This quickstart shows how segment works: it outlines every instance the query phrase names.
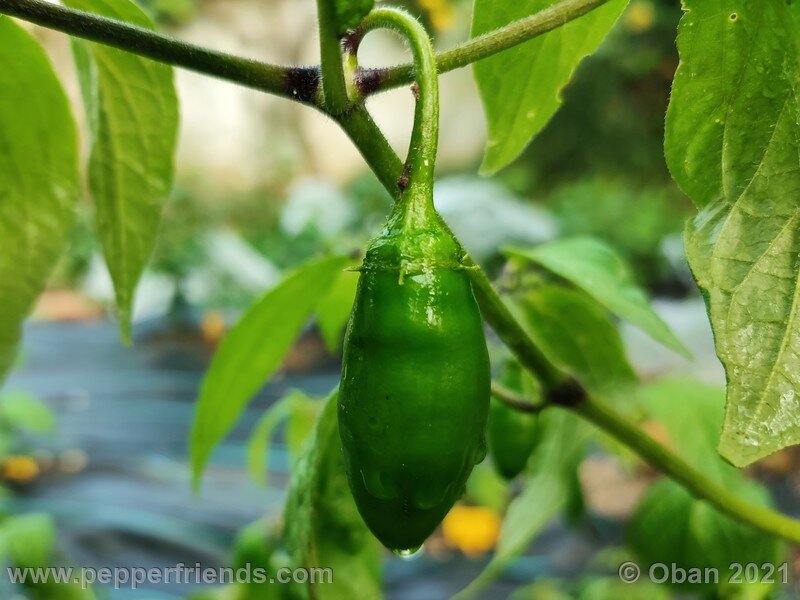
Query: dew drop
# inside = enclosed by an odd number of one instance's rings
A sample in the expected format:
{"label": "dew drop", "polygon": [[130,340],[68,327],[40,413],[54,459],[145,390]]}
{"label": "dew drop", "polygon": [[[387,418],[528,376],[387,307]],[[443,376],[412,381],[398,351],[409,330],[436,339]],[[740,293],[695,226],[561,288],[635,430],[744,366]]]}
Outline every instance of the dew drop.
{"label": "dew drop", "polygon": [[729,19],[730,22],[734,22],[738,20],[738,13],[734,12],[730,14]]}
{"label": "dew drop", "polygon": [[403,559],[411,559],[415,557],[422,549],[422,545],[414,548],[402,549],[391,549],[392,553],[399,557]]}

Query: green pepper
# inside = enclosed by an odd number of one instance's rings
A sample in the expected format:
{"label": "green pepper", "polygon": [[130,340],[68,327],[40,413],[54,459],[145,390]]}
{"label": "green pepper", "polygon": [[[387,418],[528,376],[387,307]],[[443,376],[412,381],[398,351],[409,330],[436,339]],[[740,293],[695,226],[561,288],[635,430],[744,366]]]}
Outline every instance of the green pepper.
{"label": "green pepper", "polygon": [[486,455],[484,433],[488,409],[490,382],[489,362],[482,322],[467,272],[462,264],[463,250],[435,210],[430,192],[410,190],[400,199],[381,233],[370,243],[362,265],[355,303],[345,338],[342,381],[339,402],[339,422],[349,482],[358,508],[367,525],[384,545],[398,552],[416,549],[430,535],[463,492],[469,473]]}
{"label": "green pepper", "polygon": [[[487,428],[489,453],[498,473],[507,479],[512,479],[523,471],[536,445],[538,422],[537,415],[518,411],[495,399],[491,403]],[[537,381],[525,371],[515,359],[509,359],[504,366],[500,381],[506,387],[528,397],[537,396],[540,392]]]}

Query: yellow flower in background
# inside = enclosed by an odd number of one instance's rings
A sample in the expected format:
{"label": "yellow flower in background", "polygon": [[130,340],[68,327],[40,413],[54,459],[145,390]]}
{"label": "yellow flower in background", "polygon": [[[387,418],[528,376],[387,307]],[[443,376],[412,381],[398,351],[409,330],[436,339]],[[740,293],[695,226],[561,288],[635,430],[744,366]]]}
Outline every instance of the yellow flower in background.
{"label": "yellow flower in background", "polygon": [[432,26],[438,30],[444,30],[453,26],[455,19],[455,12],[454,7],[450,4],[449,0],[418,0],[419,6],[426,11]]}
{"label": "yellow flower in background", "polygon": [[624,23],[627,29],[635,33],[640,33],[646,31],[652,26],[655,19],[655,10],[651,1],[647,0],[638,0],[630,5],[628,9],[624,14]]}
{"label": "yellow flower in background", "polygon": [[468,506],[456,505],[444,519],[442,526],[445,539],[450,546],[457,548],[465,554],[470,555],[478,555],[486,553],[494,548],[498,540],[501,524],[501,520],[497,513],[489,508]]}
{"label": "yellow flower in background", "polygon": [[18,483],[27,483],[33,480],[39,475],[40,471],[39,466],[36,460],[29,456],[22,455],[7,457],[2,464],[2,478],[7,481]]}

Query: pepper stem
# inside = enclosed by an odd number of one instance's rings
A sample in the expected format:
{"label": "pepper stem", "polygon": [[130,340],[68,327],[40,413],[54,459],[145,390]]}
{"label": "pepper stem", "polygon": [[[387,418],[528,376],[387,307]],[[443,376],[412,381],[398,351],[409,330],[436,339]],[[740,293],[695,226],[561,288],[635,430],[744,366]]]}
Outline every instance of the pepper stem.
{"label": "pepper stem", "polygon": [[360,26],[362,36],[375,29],[386,28],[398,32],[409,42],[412,51],[416,81],[413,88],[416,104],[413,128],[403,178],[409,180],[401,185],[411,197],[425,197],[432,201],[433,176],[438,144],[439,126],[439,100],[438,77],[435,56],[429,35],[421,23],[415,18],[404,10],[386,7],[376,9],[369,13]]}

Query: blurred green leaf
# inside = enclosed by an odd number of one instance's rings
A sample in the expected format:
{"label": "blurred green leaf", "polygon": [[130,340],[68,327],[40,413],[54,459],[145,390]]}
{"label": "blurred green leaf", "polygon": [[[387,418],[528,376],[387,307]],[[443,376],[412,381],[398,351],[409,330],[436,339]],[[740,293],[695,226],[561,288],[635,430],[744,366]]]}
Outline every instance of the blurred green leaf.
{"label": "blurred green leaf", "polygon": [[25,515],[11,517],[0,524],[0,542],[5,553],[13,564],[19,567],[26,567],[35,568],[52,566],[52,557],[54,552],[56,535],[55,524],[51,516],[44,513],[33,513]]}
{"label": "blurred green leaf", "polygon": [[53,430],[55,426],[55,418],[51,410],[44,404],[37,399],[25,393],[17,392],[7,394],[0,398],[0,415],[11,427],[34,433],[45,433]]}
{"label": "blurred green leaf", "polygon": [[[685,583],[674,586],[696,593],[702,591],[708,594],[716,592],[721,598],[764,598],[769,596],[774,586],[767,583],[744,583],[728,583],[732,563],[779,564],[783,559],[782,545],[778,540],[718,512],[710,505],[696,499],[680,485],[669,480],[661,480],[651,487],[629,524],[629,543],[641,561],[640,567],[645,571],[654,563],[674,564],[682,569],[701,568],[717,568],[719,575],[719,584]],[[759,485],[742,479],[732,490],[745,501],[760,505],[769,505],[768,495]],[[781,577],[775,574],[775,581]]]}
{"label": "blurred green leaf", "polygon": [[[494,173],[514,160],[531,140],[546,124],[559,107],[561,90],[569,81],[576,67],[585,56],[595,51],[627,5],[627,0],[614,0],[577,19],[541,36],[476,63],[474,69],[488,124],[488,139],[481,171],[486,174]],[[513,2],[498,2],[494,0],[476,0],[473,11],[472,34],[473,38],[549,7],[558,0],[528,0]]]}
{"label": "blurred green leaf", "polygon": [[672,597],[667,587],[662,585],[645,581],[640,581],[633,584],[622,581],[618,578],[596,578],[582,584],[580,592],[577,596],[577,600],[668,600]]}
{"label": "blurred green leaf", "polygon": [[312,598],[339,599],[350,600],[354,598],[368,600],[381,598],[378,544],[362,520],[350,492],[338,430],[337,394],[335,391],[328,399],[316,424],[316,428],[295,468],[289,490],[284,518],[286,546],[297,566],[332,568],[334,573],[333,582],[303,586],[303,595]]}
{"label": "blurred green leaf", "polygon": [[593,238],[579,237],[554,241],[531,248],[509,248],[504,251],[507,255],[521,257],[535,262],[576,285],[612,312],[636,325],[660,343],[690,359],[691,354],[655,312],[643,291],[636,285],[629,268],[613,248]]}
{"label": "blurred green leaf", "polygon": [[376,0],[326,0],[333,3],[337,22],[338,33],[343,34],[348,30],[356,28],[362,20],[372,9]]}
{"label": "blurred green leaf", "polygon": [[718,355],[726,369],[728,384],[728,407],[718,450],[736,466],[745,466],[788,445],[800,443],[797,414],[800,409],[800,369],[797,306],[799,234],[796,190],[800,189],[800,110],[796,99],[800,82],[800,4],[777,0],[749,3],[686,0],[678,38],[681,62],[675,78],[666,124],[665,154],[672,175],[701,211],[686,227],[686,251],[692,271],[706,299]]}
{"label": "blurred green leaf", "polygon": [[[161,218],[162,209],[171,191],[173,175],[173,161],[179,121],[178,101],[171,67],[104,45],[74,40],[73,47],[91,134],[91,147],[88,170],[88,183],[95,203],[98,232],[115,289],[121,335],[126,342],[130,342],[130,320],[136,285],[152,253]],[[130,0],[64,0],[68,6],[151,29],[153,24],[147,15]]]}
{"label": "blurred green leaf", "polygon": [[585,451],[585,445],[591,431],[590,426],[566,411],[548,410],[540,416],[541,439],[530,460],[530,475],[521,494],[511,502],[505,516],[495,554],[483,572],[466,588],[455,597],[463,600],[474,597],[498,576],[513,559],[526,550],[538,533],[560,512],[565,509],[574,493],[574,474]]}
{"label": "blurred green leaf", "polygon": [[344,256],[336,256],[307,263],[288,276],[250,308],[224,338],[204,378],[197,404],[191,437],[191,456],[194,480],[198,486],[204,468],[214,447],[231,429],[247,403],[277,368],[318,302],[319,297],[327,293],[334,280],[350,259]]}
{"label": "blurred green leaf", "polygon": [[[641,559],[648,561],[648,565],[640,565],[644,569],[654,562],[675,563],[682,568],[701,567],[716,567],[720,574],[720,586],[708,586],[724,597],[761,598],[770,593],[771,585],[762,585],[744,590],[743,585],[727,584],[730,563],[779,563],[785,553],[784,545],[778,540],[721,514],[704,501],[698,500],[677,484],[664,480],[652,486],[629,525],[631,545]],[[722,460],[715,449],[718,432],[723,416],[724,390],[688,379],[665,379],[643,387],[639,394],[639,404],[650,416],[665,427],[669,437],[667,443],[676,452],[708,476],[746,500],[759,505],[770,505],[769,495],[760,485],[746,479],[741,472]]]}
{"label": "blurred green leaf", "polygon": [[[560,512],[565,511],[573,517],[576,508],[582,506],[582,497],[576,474],[578,466],[584,455],[586,443],[594,432],[593,428],[573,414],[557,409],[549,409],[540,414],[537,432],[539,440],[528,463],[529,475],[522,494],[512,501],[507,511],[494,557],[481,575],[458,596],[469,599],[482,590],[517,556],[524,551],[545,525]],[[615,396],[633,387],[634,375],[625,357],[617,329],[602,309],[593,301],[580,292],[556,286],[542,286],[529,293],[520,304],[527,327],[539,346],[554,362],[575,374],[591,393],[601,397]]]}
{"label": "blurred green leaf", "polygon": [[355,296],[359,278],[357,273],[352,271],[343,271],[337,279],[328,294],[316,309],[319,328],[326,345],[331,354],[337,354],[341,347],[343,333],[351,312]]}
{"label": "blurred green leaf", "polygon": [[280,399],[266,410],[254,428],[249,440],[247,448],[247,461],[248,471],[252,480],[256,483],[265,486],[268,482],[268,453],[270,439],[278,425],[289,416],[290,396]]}
{"label": "blurred green leaf", "polygon": [[554,363],[574,375],[593,396],[609,399],[616,398],[630,389],[635,381],[635,375],[627,360],[618,330],[605,311],[598,304],[581,292],[553,285],[547,285],[536,289],[526,296],[521,304],[526,314],[526,322],[530,333],[539,346]]}
{"label": "blurred green leaf", "polygon": [[0,381],[4,378],[14,361],[22,323],[31,310],[64,248],[68,231],[74,220],[74,208],[78,199],[78,156],[76,130],[68,102],[44,51],[32,37],[7,17],[0,17],[0,238],[2,245],[0,264]]}
{"label": "blurred green leaf", "polygon": [[314,424],[323,403],[320,399],[311,398],[299,390],[291,390],[289,394],[268,408],[254,429],[248,444],[248,469],[252,480],[262,485],[267,485],[268,457],[269,441],[277,426],[282,422],[286,421],[286,442],[293,459],[296,460],[304,443],[312,433]]}
{"label": "blurred green leaf", "polygon": [[506,507],[510,493],[507,483],[488,462],[484,461],[474,468],[467,482],[466,496],[469,500],[477,505],[493,509],[499,513]]}

